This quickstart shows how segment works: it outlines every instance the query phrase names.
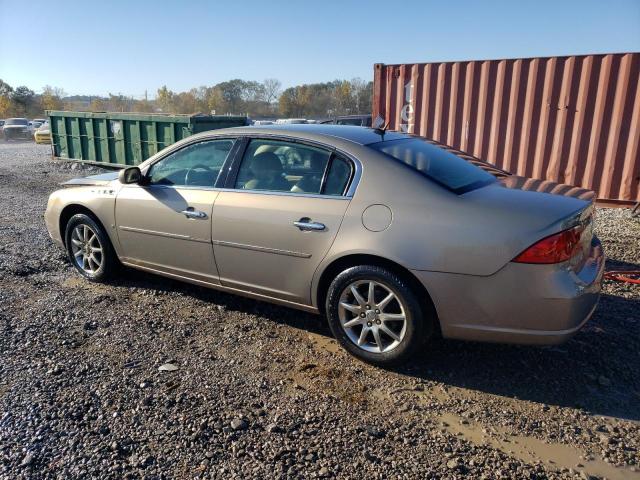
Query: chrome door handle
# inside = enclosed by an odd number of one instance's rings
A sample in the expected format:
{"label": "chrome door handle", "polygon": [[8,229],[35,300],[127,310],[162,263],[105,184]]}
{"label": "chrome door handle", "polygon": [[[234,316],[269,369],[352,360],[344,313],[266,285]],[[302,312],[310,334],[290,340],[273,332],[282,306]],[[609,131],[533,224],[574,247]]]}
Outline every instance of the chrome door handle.
{"label": "chrome door handle", "polygon": [[301,231],[322,231],[326,230],[326,226],[322,223],[311,221],[311,219],[307,217],[303,217],[298,221],[294,221],[293,224],[295,226]]}
{"label": "chrome door handle", "polygon": [[207,214],[204,212],[196,210],[191,209],[187,209],[180,212],[185,215],[188,218],[202,219],[207,218]]}

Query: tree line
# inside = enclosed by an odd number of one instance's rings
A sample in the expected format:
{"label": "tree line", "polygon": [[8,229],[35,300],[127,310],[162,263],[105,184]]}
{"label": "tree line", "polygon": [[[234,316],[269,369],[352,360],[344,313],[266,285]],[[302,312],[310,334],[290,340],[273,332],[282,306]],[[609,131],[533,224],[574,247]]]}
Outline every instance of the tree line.
{"label": "tree line", "polygon": [[38,95],[32,90],[25,86],[20,86],[14,89],[8,84],[0,79],[0,118],[19,117],[34,117],[41,116],[45,110],[58,109],[63,107],[62,98],[65,92],[61,89],[49,86],[44,86],[42,94]]}
{"label": "tree line", "polygon": [[164,86],[157,90],[155,98],[148,99],[146,93],[142,98],[110,93],[106,96],[68,96],[61,88],[45,86],[39,95],[25,86],[12,87],[0,79],[0,118],[19,117],[33,118],[44,115],[45,110],[102,111],[186,114],[247,115],[254,118],[291,117],[316,118],[353,114],[367,114],[371,112],[372,92],[372,82],[357,78],[350,80],[335,80],[331,82],[307,84],[282,89],[280,80],[270,78],[261,82],[236,79],[225,81],[212,86],[204,86],[177,93]]}

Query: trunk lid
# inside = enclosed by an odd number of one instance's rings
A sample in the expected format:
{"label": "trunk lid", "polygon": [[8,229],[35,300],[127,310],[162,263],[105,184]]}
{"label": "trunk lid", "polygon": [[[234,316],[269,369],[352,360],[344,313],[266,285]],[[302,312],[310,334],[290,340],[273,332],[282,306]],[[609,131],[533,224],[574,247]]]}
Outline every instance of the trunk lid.
{"label": "trunk lid", "polygon": [[479,229],[485,237],[489,237],[495,246],[495,252],[501,252],[494,259],[493,272],[539,241],[549,236],[579,225],[584,227],[580,238],[580,245],[569,262],[574,270],[579,270],[589,256],[593,234],[594,195],[591,191],[557,183],[540,181],[514,176],[509,176],[489,185],[466,193],[461,196],[469,210],[470,218],[482,218],[482,223]]}
{"label": "trunk lid", "polygon": [[574,198],[588,202],[578,214],[573,216],[572,221],[567,223],[567,229],[579,225],[582,229],[579,247],[575,251],[574,256],[568,261],[575,271],[579,271],[582,267],[586,258],[590,257],[593,234],[593,218],[595,211],[594,203],[596,198],[595,192],[583,188],[551,181],[547,181],[514,175],[510,175],[499,180],[499,184],[510,189],[532,192],[544,193],[556,196]]}

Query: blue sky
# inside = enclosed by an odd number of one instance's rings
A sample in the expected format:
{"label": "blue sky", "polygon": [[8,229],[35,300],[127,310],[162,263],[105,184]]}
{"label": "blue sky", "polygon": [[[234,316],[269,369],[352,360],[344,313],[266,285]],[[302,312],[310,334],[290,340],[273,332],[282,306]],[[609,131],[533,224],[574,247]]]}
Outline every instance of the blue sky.
{"label": "blue sky", "polygon": [[373,63],[394,63],[640,51],[640,0],[580,0],[482,1],[464,0],[382,1],[346,0],[292,1],[118,0],[0,0],[0,77],[14,87],[23,84],[39,92],[45,84],[61,87],[70,94],[94,94],[119,93],[141,97],[147,89],[151,98],[163,83],[177,92],[234,78],[260,81],[266,78],[279,78],[284,86],[354,77],[372,79]]}

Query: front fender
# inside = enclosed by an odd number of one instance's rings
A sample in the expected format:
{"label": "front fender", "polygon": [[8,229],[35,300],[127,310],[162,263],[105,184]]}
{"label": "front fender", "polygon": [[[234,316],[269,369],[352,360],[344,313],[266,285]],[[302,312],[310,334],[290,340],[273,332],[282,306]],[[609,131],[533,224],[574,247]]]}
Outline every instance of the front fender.
{"label": "front fender", "polygon": [[115,201],[118,188],[118,184],[108,184],[101,186],[91,186],[63,189],[55,191],[50,195],[45,214],[45,223],[50,236],[59,246],[64,246],[64,231],[63,220],[78,211],[87,210],[92,213],[103,226],[118,256],[120,249],[115,226]]}

